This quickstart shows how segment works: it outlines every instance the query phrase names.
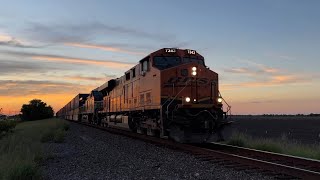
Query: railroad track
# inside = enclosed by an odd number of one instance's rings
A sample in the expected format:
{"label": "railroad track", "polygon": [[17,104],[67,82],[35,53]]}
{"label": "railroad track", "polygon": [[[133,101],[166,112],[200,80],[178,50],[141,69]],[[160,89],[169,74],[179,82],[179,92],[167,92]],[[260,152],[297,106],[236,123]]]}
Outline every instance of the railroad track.
{"label": "railroad track", "polygon": [[[195,145],[195,146],[211,150],[217,151],[231,155],[242,157],[244,157],[245,161],[249,162],[252,161],[255,165],[255,162],[259,164],[259,168],[267,170],[274,172],[279,172],[282,177],[284,178],[292,176],[291,178],[304,179],[320,179],[320,161],[311,159],[298,157],[276,153],[269,152],[258,150],[240,147],[217,143],[206,143],[208,144]],[[242,161],[241,159],[238,160]]]}
{"label": "railroad track", "polygon": [[138,139],[161,146],[182,151],[188,153],[195,155],[195,157],[201,160],[211,162],[226,167],[241,171],[245,171],[249,173],[259,172],[267,176],[271,176],[277,179],[301,179],[320,180],[320,161],[290,156],[250,149],[215,143],[200,144],[182,144],[174,142],[170,140],[162,139],[130,132],[119,129],[115,129],[111,128],[98,126],[91,124],[76,122],[77,123],[103,130],[115,134],[123,135],[131,138]]}

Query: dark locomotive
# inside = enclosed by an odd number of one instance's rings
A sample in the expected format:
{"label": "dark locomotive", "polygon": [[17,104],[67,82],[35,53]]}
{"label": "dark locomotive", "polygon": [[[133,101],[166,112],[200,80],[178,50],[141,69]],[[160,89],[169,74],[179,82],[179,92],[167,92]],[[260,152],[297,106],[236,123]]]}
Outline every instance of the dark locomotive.
{"label": "dark locomotive", "polygon": [[147,135],[173,139],[178,142],[207,142],[212,134],[217,134],[220,139],[222,138],[221,132],[224,126],[228,124],[227,116],[230,112],[230,105],[223,112],[223,99],[219,91],[218,74],[208,68],[205,64],[204,58],[194,50],[185,50],[170,48],[164,48],[152,53],[146,57],[139,61],[139,63],[124,73],[124,75],[118,78],[110,80],[101,86],[91,91],[91,94],[79,94],[65,106],[57,112],[57,116],[65,119],[90,123],[98,125],[124,129]]}

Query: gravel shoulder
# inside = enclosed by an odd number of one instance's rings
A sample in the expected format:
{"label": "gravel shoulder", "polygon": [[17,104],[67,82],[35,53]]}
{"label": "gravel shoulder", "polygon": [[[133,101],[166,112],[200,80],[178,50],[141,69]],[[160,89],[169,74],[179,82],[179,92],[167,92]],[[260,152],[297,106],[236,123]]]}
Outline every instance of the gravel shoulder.
{"label": "gravel shoulder", "polygon": [[67,133],[64,143],[59,144],[53,143],[46,143],[44,148],[48,157],[41,166],[41,170],[45,179],[59,180],[64,179],[157,179],[247,179],[271,179],[257,173],[252,173],[248,174],[244,172],[235,170],[199,160],[191,155],[181,152],[156,146],[152,144],[113,134],[100,130],[73,123],[70,123],[70,129]]}

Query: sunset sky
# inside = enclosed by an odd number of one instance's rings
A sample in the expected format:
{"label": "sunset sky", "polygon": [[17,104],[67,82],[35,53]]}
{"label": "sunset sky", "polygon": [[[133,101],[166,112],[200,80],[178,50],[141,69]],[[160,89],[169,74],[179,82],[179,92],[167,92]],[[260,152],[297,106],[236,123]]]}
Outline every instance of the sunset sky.
{"label": "sunset sky", "polygon": [[0,7],[0,107],[6,113],[17,113],[23,104],[34,98],[44,100],[57,111],[78,93],[86,93],[110,79],[120,76],[128,69],[149,53],[164,47],[176,47],[184,49],[193,49],[205,57],[206,64],[220,75],[220,91],[231,106],[233,114],[247,114],[282,113],[294,114],[301,113],[320,113],[320,1],[316,0],[303,1],[295,0],[208,1],[176,1],[120,0],[114,1],[90,0],[54,0],[48,1],[44,0],[34,1],[2,0]]}

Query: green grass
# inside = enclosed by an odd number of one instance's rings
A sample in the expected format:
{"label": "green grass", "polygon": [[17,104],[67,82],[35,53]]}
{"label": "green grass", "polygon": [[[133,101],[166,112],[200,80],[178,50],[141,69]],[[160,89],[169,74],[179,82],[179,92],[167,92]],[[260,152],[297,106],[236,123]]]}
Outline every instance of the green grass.
{"label": "green grass", "polygon": [[46,156],[43,151],[42,146],[42,142],[62,142],[64,138],[65,134],[65,126],[67,126],[65,121],[53,118],[52,119],[24,122],[20,123],[15,127],[14,132],[7,135],[3,137],[0,141],[0,179],[10,179],[14,180],[17,179],[21,180],[28,179],[41,179],[40,173],[38,169],[38,165]]}
{"label": "green grass", "polygon": [[290,141],[286,136],[283,136],[277,139],[265,138],[254,138],[250,136],[240,133],[234,133],[229,140],[224,143],[231,145],[245,147],[255,149],[272,152],[279,153],[296,156],[320,160],[320,144],[316,145],[307,145],[299,143],[294,141]]}

